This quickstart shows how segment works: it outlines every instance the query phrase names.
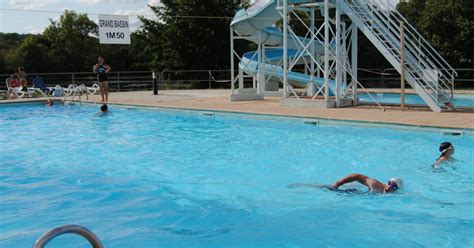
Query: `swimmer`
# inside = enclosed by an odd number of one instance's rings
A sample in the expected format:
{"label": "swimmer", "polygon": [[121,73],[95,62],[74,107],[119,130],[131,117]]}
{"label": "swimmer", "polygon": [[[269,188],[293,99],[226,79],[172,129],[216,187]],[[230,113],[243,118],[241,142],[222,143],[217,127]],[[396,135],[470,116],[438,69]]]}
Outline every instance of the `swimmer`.
{"label": "swimmer", "polygon": [[46,101],[46,105],[49,106],[53,106],[54,102],[50,99],[47,99]]}
{"label": "swimmer", "polygon": [[109,112],[107,104],[105,104],[105,103],[101,105],[100,108],[100,113],[99,111],[96,115],[100,117],[102,117],[107,115],[111,112]]}
{"label": "swimmer", "polygon": [[355,173],[347,176],[339,180],[331,185],[305,184],[297,183],[299,184],[293,184],[289,186],[290,188],[297,187],[306,187],[321,188],[325,188],[331,190],[338,190],[339,187],[345,184],[356,181],[368,187],[369,192],[378,193],[390,193],[394,192],[403,187],[403,181],[400,177],[395,177],[391,179],[385,184],[384,184],[377,180],[364,175]]}
{"label": "swimmer", "polygon": [[101,112],[103,113],[107,113],[108,112],[108,108],[107,104],[104,103],[100,108]]}
{"label": "swimmer", "polygon": [[444,142],[439,146],[439,150],[441,153],[439,157],[438,157],[436,161],[432,166],[434,168],[441,166],[441,164],[445,162],[454,161],[454,159],[452,156],[454,153],[454,146],[449,142]]}

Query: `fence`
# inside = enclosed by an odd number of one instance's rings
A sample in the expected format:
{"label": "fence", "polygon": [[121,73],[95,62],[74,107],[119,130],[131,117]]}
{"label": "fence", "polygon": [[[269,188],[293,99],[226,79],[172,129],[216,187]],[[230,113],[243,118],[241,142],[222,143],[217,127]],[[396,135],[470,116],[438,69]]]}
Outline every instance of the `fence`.
{"label": "fence", "polygon": [[[121,71],[119,72],[112,72],[108,73],[109,85],[110,91],[119,91],[142,90],[151,90],[153,81],[152,75],[152,71]],[[28,73],[29,78],[41,77],[47,86],[52,86],[59,85],[66,87],[71,84],[76,84],[78,85],[83,84],[90,86],[97,82],[97,74],[90,72],[69,72],[65,73]],[[0,79],[3,83],[10,75],[8,74],[0,74]],[[1,84],[0,88],[5,89],[7,84]]]}
{"label": "fence", "polygon": [[[174,89],[230,89],[230,70],[172,70],[168,71],[163,71],[157,75],[159,90]],[[150,71],[122,71],[118,72],[109,72],[109,83],[111,91],[151,90],[153,87],[153,73]],[[392,68],[387,69],[358,69],[359,81],[367,88],[400,88],[400,75]],[[87,72],[70,72],[66,73],[30,73],[29,77],[42,77],[45,83],[49,86],[59,85],[66,87],[70,84],[84,84],[90,86],[97,81],[96,74]],[[474,89],[474,69],[470,68],[455,69],[459,74],[455,81],[456,89]],[[244,83],[245,87],[251,87],[253,83],[251,78],[245,78]],[[10,75],[8,74],[0,74],[0,79],[3,83]],[[6,85],[2,83],[0,89],[5,89]],[[235,70],[234,75],[239,74]]]}

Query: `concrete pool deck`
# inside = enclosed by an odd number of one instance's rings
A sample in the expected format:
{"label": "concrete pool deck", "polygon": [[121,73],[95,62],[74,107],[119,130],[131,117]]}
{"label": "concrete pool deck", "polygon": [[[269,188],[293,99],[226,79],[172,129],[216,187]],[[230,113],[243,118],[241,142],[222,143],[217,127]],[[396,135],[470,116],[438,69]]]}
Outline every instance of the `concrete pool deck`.
{"label": "concrete pool deck", "polygon": [[[435,113],[426,108],[411,108],[402,112],[399,107],[386,107],[386,112],[375,106],[368,106],[364,105],[360,106],[343,108],[331,108],[329,109],[317,108],[293,107],[281,106],[279,97],[268,97],[264,100],[258,101],[252,101],[230,102],[228,98],[231,90],[167,90],[165,91],[160,91],[158,95],[153,95],[153,91],[112,92],[109,96],[109,103],[130,105],[199,110],[212,111],[222,111],[242,113],[260,114],[301,117],[330,119],[352,121],[363,121],[375,123],[400,124],[419,126],[449,128],[474,129],[474,110],[459,110],[455,112],[449,112]],[[18,102],[38,100],[42,98],[34,98],[30,99],[6,100],[0,102]],[[89,102],[98,102],[102,99],[100,95],[89,96]],[[81,98],[85,101],[85,96]]]}

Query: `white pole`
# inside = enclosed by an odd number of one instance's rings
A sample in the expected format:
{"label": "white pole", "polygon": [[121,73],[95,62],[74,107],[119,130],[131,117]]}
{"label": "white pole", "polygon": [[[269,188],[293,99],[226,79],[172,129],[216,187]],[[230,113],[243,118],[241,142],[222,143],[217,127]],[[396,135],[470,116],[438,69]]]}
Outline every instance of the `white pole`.
{"label": "white pole", "polygon": [[288,45],[288,2],[287,0],[283,0],[283,52],[283,97],[286,98],[288,97]]}
{"label": "white pole", "polygon": [[404,23],[403,20],[400,24],[400,41],[401,39],[400,48],[400,58],[401,56],[400,62],[401,72],[400,70],[401,77],[400,81],[401,87],[401,92],[400,96],[401,104],[401,110],[404,111],[405,109],[405,61],[404,48],[405,44]]}
{"label": "white pole", "polygon": [[[311,8],[311,53],[314,57],[315,53],[315,42],[316,36],[315,31],[316,33],[315,22],[315,7]],[[310,69],[311,77],[311,81],[309,85],[308,91],[308,95],[312,96],[314,95],[316,91],[314,83],[315,71],[315,63],[316,63],[312,58],[311,61]]]}
{"label": "white pole", "polygon": [[358,30],[357,26],[353,23],[352,24],[352,36],[351,43],[352,71],[352,86],[353,100],[355,100],[357,96],[357,89],[358,85],[357,85],[358,59]]}
{"label": "white pole", "polygon": [[342,59],[341,34],[341,27],[340,12],[339,8],[336,8],[336,75],[335,94],[336,106],[340,105],[341,88],[342,74],[342,70],[341,63],[343,63]]}
{"label": "white pole", "polygon": [[258,31],[258,48],[257,52],[258,57],[257,58],[258,62],[257,83],[257,94],[261,94],[262,80],[262,74],[264,71],[262,67],[262,46],[261,37],[261,33],[262,32]]}
{"label": "white pole", "polygon": [[264,43],[262,43],[261,48],[262,49],[261,56],[261,67],[260,65],[261,70],[260,81],[261,81],[260,86],[260,90],[259,94],[262,94],[263,91],[265,91],[265,82],[266,84],[265,76],[265,72],[266,68],[265,63],[265,47],[266,47]]}
{"label": "white pole", "polygon": [[344,22],[341,23],[342,43],[342,48],[341,50],[343,63],[342,72],[342,84],[343,88],[341,89],[343,93],[344,91],[347,87],[347,76],[346,69],[349,68],[350,65],[348,60],[347,45],[347,32],[346,23]]}
{"label": "white pole", "polygon": [[328,102],[329,98],[329,0],[325,0],[324,3],[324,24],[325,28],[324,35],[325,52],[324,77],[324,84],[325,90],[324,94],[326,103]]}
{"label": "white pole", "polygon": [[235,75],[234,72],[234,41],[233,32],[233,28],[231,25],[230,30],[230,63],[231,85],[231,93],[233,96],[235,87],[234,84]]}

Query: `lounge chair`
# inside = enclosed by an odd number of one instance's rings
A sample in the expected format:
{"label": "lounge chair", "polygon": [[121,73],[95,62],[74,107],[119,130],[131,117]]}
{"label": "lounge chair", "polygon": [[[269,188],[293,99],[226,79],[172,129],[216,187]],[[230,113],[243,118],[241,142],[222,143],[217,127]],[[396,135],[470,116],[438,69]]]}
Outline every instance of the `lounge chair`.
{"label": "lounge chair", "polygon": [[35,90],[41,93],[43,96],[52,95],[55,89],[54,87],[47,87],[44,82],[42,78],[37,76],[38,77],[33,78],[32,83],[33,81],[33,86],[31,89]]}
{"label": "lounge chair", "polygon": [[92,95],[96,94],[97,90],[100,90],[100,88],[98,84],[94,83],[92,87],[86,86],[84,84],[78,85],[74,84],[70,84],[67,88],[64,89],[65,95],[69,96],[75,94],[83,94]]}
{"label": "lounge chair", "polygon": [[5,80],[8,91],[10,91],[18,98],[22,98],[26,96],[33,97],[35,96],[35,90],[28,88],[25,90],[23,90],[23,88],[24,87],[15,85],[13,86],[10,85],[11,80],[14,80],[11,78],[9,78]]}

